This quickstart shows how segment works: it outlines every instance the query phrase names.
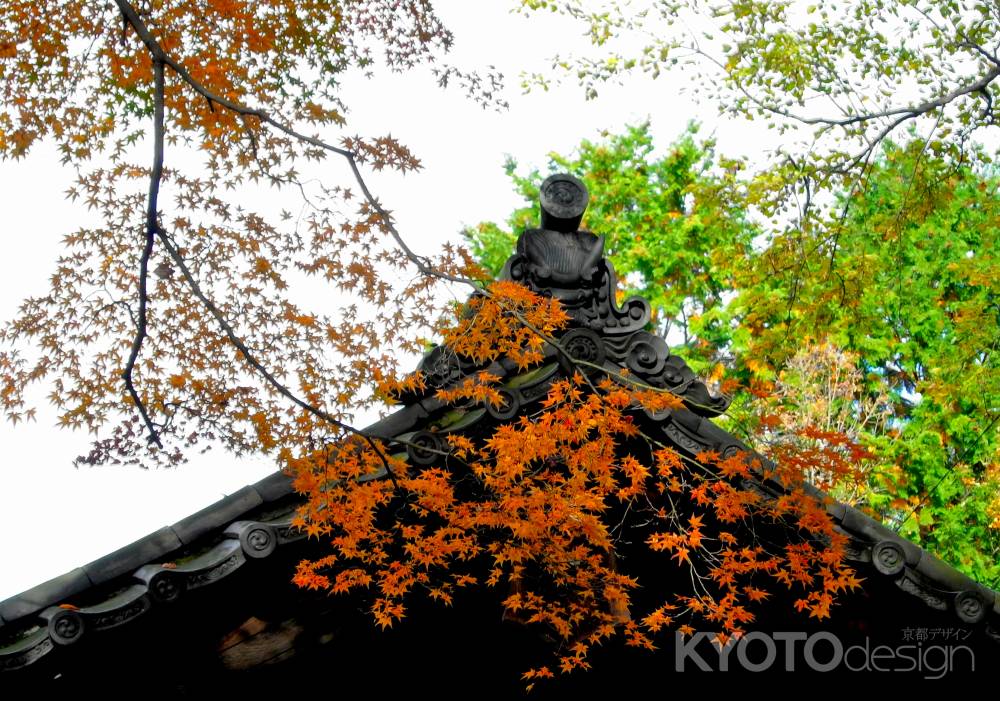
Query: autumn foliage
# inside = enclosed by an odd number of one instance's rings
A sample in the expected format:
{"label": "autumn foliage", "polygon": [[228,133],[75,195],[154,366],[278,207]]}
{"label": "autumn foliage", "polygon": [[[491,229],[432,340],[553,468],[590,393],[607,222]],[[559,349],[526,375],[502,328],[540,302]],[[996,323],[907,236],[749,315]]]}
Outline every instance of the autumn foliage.
{"label": "autumn foliage", "polygon": [[[396,626],[416,594],[450,604],[462,586],[502,590],[505,613],[554,637],[556,659],[525,672],[526,682],[589,666],[589,650],[613,637],[646,649],[666,630],[714,629],[722,639],[751,629],[757,603],[780,595],[815,619],[829,616],[837,594],[858,585],[821,498],[804,487],[809,470],[846,479],[859,454],[836,433],[809,433],[813,452],[782,454],[776,463],[753,454],[685,456],[645,432],[651,416],[683,408],[681,399],[629,376],[565,358],[544,397],[482,431],[436,430],[443,440],[374,436],[352,423],[358,412],[427,387],[422,375],[404,375],[405,365],[433,339],[479,370],[436,394],[457,412],[504,405],[503,381],[490,367],[502,362],[523,376],[553,363],[570,319],[558,303],[510,282],[483,284],[484,273],[465,251],[449,247],[436,256],[415,254],[363,179],[362,168],[414,170],[420,161],[390,136],[363,137],[340,132],[346,110],[337,91],[340,74],[381,61],[397,71],[428,65],[438,82],[458,81],[483,103],[495,103],[493,78],[460,72],[442,61],[451,39],[426,0],[368,0],[348,3],[244,0],[109,2],[11,0],[0,5],[0,156],[19,159],[45,138],[81,173],[70,193],[97,223],[68,233],[49,293],[28,299],[0,334],[0,406],[13,422],[34,417],[30,389],[43,383],[63,425],[97,435],[84,463],[177,464],[189,449],[218,444],[234,454],[267,454],[291,474],[306,502],[295,524],[330,550],[294,573],[299,586],[334,593],[365,592],[377,625]],[[618,560],[627,540],[647,548],[657,571],[685,573],[692,586],[669,590],[660,579],[644,580]],[[346,166],[351,182],[316,184],[298,168],[325,159]],[[333,310],[291,294],[296,283],[328,282],[341,303]],[[258,211],[255,187],[292,195],[299,213]],[[174,165],[163,157],[168,149],[194,154],[200,166]],[[780,531],[782,545],[766,544],[754,536],[757,524]]]}
{"label": "autumn foliage", "polygon": [[[342,594],[361,588],[370,591],[372,616],[380,627],[392,626],[405,615],[408,596],[424,595],[450,605],[458,588],[473,585],[501,588],[506,618],[536,626],[556,640],[556,662],[526,671],[527,682],[588,666],[591,647],[620,636],[630,646],[655,649],[657,632],[715,629],[721,642],[752,629],[755,604],[772,596],[791,597],[795,608],[821,620],[829,616],[837,594],[858,586],[859,580],[844,562],[845,536],[835,531],[820,495],[806,492],[804,474],[820,465],[839,480],[849,478],[860,453],[839,451],[847,441],[840,435],[808,433],[825,447],[783,456],[778,466],[755,455],[702,453],[692,459],[646,435],[642,417],[684,407],[680,398],[637,382],[626,372],[607,373],[581,363],[571,374],[553,382],[542,400],[481,434],[444,431],[440,449],[408,461],[405,443],[369,445],[356,439],[288,460],[297,490],[309,497],[296,525],[333,546],[332,554],[300,564],[294,580],[301,586]],[[523,370],[537,369],[544,360],[543,343],[555,344],[568,319],[558,304],[513,283],[496,283],[462,310],[447,337],[450,350],[480,364],[506,356]],[[655,592],[656,604],[637,608],[632,594],[649,584],[620,566],[616,554],[623,540],[640,534],[662,570],[688,571],[695,586]],[[459,411],[501,401],[497,377],[483,372],[436,393]],[[752,523],[782,524],[786,545],[769,548],[749,536]],[[787,487],[780,496],[766,495],[753,486],[772,479]],[[398,392],[422,383],[419,376],[395,383]]]}
{"label": "autumn foliage", "polygon": [[[500,270],[520,230],[532,224],[539,185],[549,171],[573,172],[585,180],[593,197],[583,226],[605,235],[618,275],[651,303],[653,324],[698,375],[733,399],[719,425],[756,447],[766,446],[790,456],[827,447],[822,439],[802,435],[805,430],[845,436],[871,453],[857,465],[863,474],[839,475],[816,466],[808,480],[989,587],[1000,581],[1000,434],[996,409],[1000,376],[994,346],[1000,332],[995,302],[1000,271],[997,261],[998,183],[986,149],[949,157],[934,154],[934,145],[914,134],[898,145],[886,142],[865,176],[865,190],[835,187],[830,207],[806,206],[810,221],[765,222],[770,197],[791,197],[793,190],[775,189],[774,168],[729,156],[693,124],[670,143],[658,143],[648,122],[584,141],[568,154],[550,154],[544,167],[533,170],[508,161],[507,172],[524,202],[504,223],[484,222],[464,232],[476,256],[493,270]],[[852,459],[847,445],[838,445],[845,458]]]}
{"label": "autumn foliage", "polygon": [[[431,338],[447,303],[442,278],[472,281],[479,270],[456,249],[419,257],[407,245],[360,175],[363,168],[411,171],[420,161],[390,136],[364,137],[342,131],[341,74],[379,62],[401,71],[425,64],[440,83],[466,75],[442,62],[451,38],[426,1],[301,4],[297,2],[10,2],[0,7],[0,156],[21,159],[40,140],[54,141],[66,163],[79,166],[79,177],[67,194],[87,215],[88,225],[67,232],[49,293],[29,298],[0,332],[3,385],[0,403],[11,422],[35,418],[30,392],[44,386],[63,426],[97,435],[85,464],[176,465],[188,450],[220,444],[239,455],[303,447],[351,432],[352,416],[379,404],[372,387]],[[299,171],[332,158],[347,166],[353,182],[321,182]],[[315,280],[329,283],[335,305],[295,292]],[[260,203],[271,196],[287,197],[288,210],[273,211]],[[490,101],[485,84],[475,96]],[[325,142],[320,131],[338,134]]]}

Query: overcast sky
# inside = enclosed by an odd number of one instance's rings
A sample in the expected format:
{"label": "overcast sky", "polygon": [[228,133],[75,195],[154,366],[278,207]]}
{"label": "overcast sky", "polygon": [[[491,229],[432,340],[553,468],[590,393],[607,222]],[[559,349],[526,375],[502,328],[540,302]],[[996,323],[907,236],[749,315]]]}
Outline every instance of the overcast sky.
{"label": "overcast sky", "polygon": [[[584,38],[568,33],[568,23],[542,15],[527,19],[504,10],[513,3],[451,0],[435,4],[457,39],[451,61],[462,66],[496,65],[507,75],[510,109],[502,114],[485,111],[454,89],[442,93],[427,75],[379,76],[373,81],[349,80],[345,102],[351,107],[349,131],[372,135],[390,132],[422,158],[423,170],[405,177],[371,174],[368,179],[376,195],[395,213],[400,230],[416,250],[431,253],[446,239],[456,240],[463,224],[503,219],[519,202],[502,170],[505,154],[513,155],[523,166],[543,166],[547,152],[568,152],[584,138],[596,139],[602,129],[621,130],[624,125],[650,119],[659,144],[666,146],[692,118],[702,121],[705,135],[714,131],[725,154],[761,152],[766,134],[742,124],[719,123],[711,106],[696,107],[682,96],[683,80],[631,81],[626,88],[608,87],[597,101],[586,102],[577,86],[523,95],[517,85],[520,72],[546,70],[548,56],[571,45],[584,46]],[[176,521],[270,472],[275,466],[261,460],[236,462],[219,451],[174,470],[143,471],[132,468],[74,469],[71,461],[86,449],[88,436],[54,429],[54,413],[45,411],[44,391],[39,393],[39,421],[25,426],[0,425],[3,459],[0,475],[0,600],[101,556],[152,531]],[[9,319],[24,296],[45,292],[62,235],[80,226],[87,216],[63,197],[74,176],[60,165],[54,149],[42,148],[20,163],[0,162],[0,195],[7,224],[4,255],[0,257],[3,291],[0,297],[0,315]]]}

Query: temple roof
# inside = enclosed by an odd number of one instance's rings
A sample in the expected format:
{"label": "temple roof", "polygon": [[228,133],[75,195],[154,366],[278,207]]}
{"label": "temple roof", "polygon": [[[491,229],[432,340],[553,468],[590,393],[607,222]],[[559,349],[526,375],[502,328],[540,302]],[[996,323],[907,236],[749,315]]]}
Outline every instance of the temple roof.
{"label": "temple roof", "polygon": [[[277,472],[172,525],[163,528],[105,556],[48,581],[0,603],[0,670],[10,671],[31,665],[58,646],[67,646],[105,630],[132,623],[157,606],[169,605],[201,588],[213,586],[252,561],[263,559],[304,536],[290,528],[290,519],[298,503],[287,477]],[[984,634],[1000,643],[1000,595],[963,574],[856,509],[836,503],[828,508],[838,527],[851,538],[850,559],[874,576],[884,577],[900,588],[902,596],[915,596],[930,609],[949,614],[957,625],[980,628]]]}
{"label": "temple roof", "polygon": [[[709,450],[723,456],[751,449],[710,420],[726,408],[726,399],[714,396],[682,359],[671,353],[664,340],[644,330],[650,315],[649,305],[639,297],[616,302],[617,283],[612,265],[603,257],[603,238],[575,230],[583,210],[574,199],[575,179],[561,176],[543,185],[543,197],[559,200],[543,229],[527,230],[504,271],[504,276],[561,299],[573,318],[572,328],[559,337],[558,347],[546,346],[544,362],[526,372],[500,360],[486,368],[501,380],[505,403],[502,408],[487,405],[458,414],[436,397],[434,391],[482,369],[440,347],[431,351],[420,364],[428,387],[405,398],[404,406],[364,431],[420,465],[426,457],[420,446],[440,451],[446,434],[511,419],[528,406],[540,401],[554,381],[571,373],[574,359],[594,368],[625,369],[649,385],[668,390],[684,400],[684,406],[643,417],[660,440],[690,458]],[[248,563],[267,560],[305,537],[291,526],[291,518],[303,499],[294,494],[289,478],[278,472],[121,549],[0,602],[0,672],[28,668],[59,647],[68,648],[111,629],[132,625],[157,608],[177,605],[246,568]],[[828,500],[827,509],[839,530],[849,537],[848,559],[867,576],[894,584],[904,597],[913,597],[929,610],[1000,644],[1000,595],[963,574],[855,508]],[[784,487],[758,473],[742,486],[774,499],[785,493]]]}

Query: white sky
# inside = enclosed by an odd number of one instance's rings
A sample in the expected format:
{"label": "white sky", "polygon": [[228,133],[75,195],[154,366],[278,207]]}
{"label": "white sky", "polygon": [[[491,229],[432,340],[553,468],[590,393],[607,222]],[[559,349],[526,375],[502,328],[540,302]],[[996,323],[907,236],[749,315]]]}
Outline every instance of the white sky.
{"label": "white sky", "polygon": [[[598,101],[586,102],[576,86],[523,95],[517,85],[520,71],[548,70],[547,56],[570,45],[585,46],[582,37],[567,35],[567,21],[540,15],[529,19],[507,13],[508,2],[449,0],[435,4],[457,38],[451,60],[459,66],[494,64],[507,75],[510,110],[498,115],[476,106],[455,88],[443,93],[427,75],[381,76],[375,82],[353,81],[347,87],[346,103],[352,108],[350,131],[376,136],[390,131],[422,159],[424,170],[404,177],[369,174],[372,190],[395,213],[400,230],[417,251],[432,252],[446,239],[456,240],[462,225],[489,219],[501,221],[519,202],[502,170],[504,155],[510,153],[524,166],[543,166],[547,152],[568,152],[584,138],[596,139],[601,129],[621,130],[625,124],[650,119],[659,145],[667,146],[693,117],[704,122],[703,135],[715,131],[722,154],[762,152],[762,140],[775,135],[740,124],[719,124],[712,106],[697,108],[681,96],[682,80],[630,81],[627,88],[606,87]],[[94,559],[181,518],[266,475],[274,466],[259,460],[238,463],[218,451],[179,469],[146,471],[129,468],[74,469],[71,461],[88,446],[87,435],[54,429],[54,413],[46,413],[43,400],[36,423],[14,427],[0,423],[0,443],[3,447],[0,475],[0,600]],[[62,235],[78,227],[84,215],[62,196],[73,180],[72,172],[61,167],[53,149],[40,148],[26,162],[0,162],[0,189],[6,226],[6,253],[0,260],[0,317],[9,319],[24,296],[45,292]]]}

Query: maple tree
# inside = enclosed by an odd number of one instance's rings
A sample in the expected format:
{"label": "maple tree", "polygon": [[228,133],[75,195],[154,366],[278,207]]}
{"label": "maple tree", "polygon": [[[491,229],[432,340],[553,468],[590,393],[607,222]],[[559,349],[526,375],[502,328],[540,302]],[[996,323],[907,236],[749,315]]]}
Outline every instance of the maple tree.
{"label": "maple tree", "polygon": [[[375,401],[361,389],[372,384],[371,368],[393,368],[399,348],[416,350],[441,308],[433,287],[463,264],[445,253],[435,262],[412,253],[362,179],[360,167],[412,170],[419,162],[392,138],[343,137],[335,146],[296,129],[336,128],[343,121],[337,77],[351,66],[368,67],[381,50],[388,65],[400,71],[427,62],[441,82],[468,77],[439,59],[452,40],[427,2],[329,4],[223,2],[105,3],[8,3],[3,9],[0,40],[5,101],[0,116],[0,153],[19,159],[41,138],[55,140],[66,162],[86,167],[68,195],[98,214],[104,225],[69,233],[50,295],[29,299],[4,333],[4,341],[33,343],[42,352],[30,361],[17,347],[3,355],[4,407],[12,421],[30,417],[23,390],[34,383],[57,377],[51,397],[65,426],[98,431],[124,417],[111,436],[96,443],[87,461],[177,462],[181,452],[159,449],[169,437],[190,443],[217,439],[236,452],[273,448],[285,441],[321,441],[325,430],[344,431],[349,414]],[[351,303],[325,316],[282,294],[292,281],[306,275],[332,281]],[[342,158],[357,180],[353,187],[304,183],[295,165],[330,157]],[[255,186],[302,195],[305,209],[297,220],[253,209]],[[164,167],[164,150],[188,145],[202,157],[202,170]],[[386,270],[429,272],[406,289],[394,289],[384,279]],[[489,88],[471,86],[477,98],[491,100]],[[139,159],[143,144],[152,151],[151,165]],[[364,305],[380,311],[366,319]]]}
{"label": "maple tree", "polygon": [[[559,343],[569,318],[558,304],[510,281],[499,281],[459,311],[453,330],[444,337],[449,351],[481,367],[498,360],[509,360],[508,370],[498,364],[429,395],[454,408],[437,427],[442,437],[414,434],[402,443],[410,449],[387,460],[377,449],[358,440],[323,449],[291,461],[297,489],[310,497],[296,524],[311,533],[332,538],[333,554],[300,564],[295,580],[302,586],[341,593],[371,586],[377,594],[372,610],[378,624],[387,628],[405,615],[404,598],[415,589],[450,604],[458,587],[479,583],[510,588],[502,604],[510,617],[551,630],[558,642],[558,668],[563,672],[589,667],[588,652],[603,641],[621,634],[627,645],[655,649],[654,635],[665,628],[690,632],[704,625],[715,626],[721,641],[744,632],[754,619],[753,605],[768,598],[775,583],[795,590],[795,607],[819,619],[827,617],[838,593],[857,587],[860,580],[844,562],[846,537],[834,529],[824,500],[807,491],[803,469],[821,465],[845,479],[863,450],[846,456],[828,446],[774,465],[740,451],[724,456],[706,451],[691,458],[654,438],[645,422],[686,405],[677,395],[576,357],[570,377],[551,375],[569,351]],[[658,589],[648,578],[641,583],[650,590],[639,607],[632,599],[641,581],[617,565],[616,553],[639,536],[653,553],[664,553],[697,582],[693,589]],[[504,390],[537,380],[540,373],[555,377],[531,414],[504,413]],[[421,372],[383,385],[383,392],[402,396],[425,387]],[[782,524],[781,546],[765,546],[749,533],[776,522]],[[747,484],[755,479],[772,480],[788,487],[782,497],[771,500]],[[472,435],[452,429],[488,411],[496,421]],[[531,683],[555,674],[548,665],[529,669],[523,677]]]}
{"label": "maple tree", "polygon": [[[644,418],[687,407],[678,396],[571,355],[561,343],[571,323],[560,305],[510,281],[484,282],[489,277],[467,252],[450,247],[432,258],[414,253],[365,183],[362,168],[413,170],[419,161],[391,137],[325,139],[344,121],[337,80],[349,68],[366,68],[379,57],[397,71],[430,64],[439,82],[460,81],[477,100],[496,101],[494,78],[465,73],[442,62],[451,39],[426,0],[374,0],[352,3],[235,0],[116,2],[8,2],[0,10],[0,154],[19,159],[46,138],[81,172],[69,195],[97,214],[102,224],[68,233],[49,294],[28,299],[2,332],[3,409],[14,422],[33,417],[25,392],[46,383],[62,424],[98,435],[84,463],[177,464],[188,450],[217,442],[232,452],[270,455],[294,477],[296,489],[308,499],[295,524],[330,545],[329,554],[298,566],[299,585],[339,593],[369,589],[375,622],[388,627],[404,616],[407,598],[419,591],[448,604],[465,585],[509,587],[505,611],[555,634],[559,670],[586,668],[591,647],[615,635],[637,647],[653,647],[657,631],[711,625],[722,639],[745,631],[773,585],[794,590],[795,607],[818,619],[828,617],[836,594],[859,585],[821,500],[807,494],[805,477],[823,474],[847,478],[862,452],[833,434],[807,456],[771,464],[749,454],[684,456],[644,433]],[[446,432],[387,437],[351,424],[357,411],[428,390],[423,373],[403,374],[398,363],[433,339],[477,369],[460,383],[433,392],[434,400],[453,407],[455,421],[472,411],[494,412],[495,425],[485,436]],[[636,600],[639,581],[616,563],[623,540],[617,522],[641,523],[641,542],[695,582],[684,592],[648,586],[649,596]],[[529,412],[509,416],[504,386],[551,367],[560,358],[564,373]],[[295,298],[293,283],[311,277],[325,280],[344,295],[341,307],[327,313]],[[339,158],[355,179],[350,186],[304,182],[297,164]],[[256,210],[254,188],[273,188],[302,200],[298,218]],[[202,166],[189,170],[169,165],[165,153],[184,147],[198,153]],[[774,546],[753,539],[755,523],[781,524],[782,544]],[[772,500],[743,485],[749,479],[775,479],[786,491]],[[442,291],[447,283],[466,285],[473,296],[457,308]],[[734,209],[711,222],[743,232]],[[702,294],[720,283],[693,280],[685,295]],[[554,675],[549,665],[527,671],[527,682]]]}

